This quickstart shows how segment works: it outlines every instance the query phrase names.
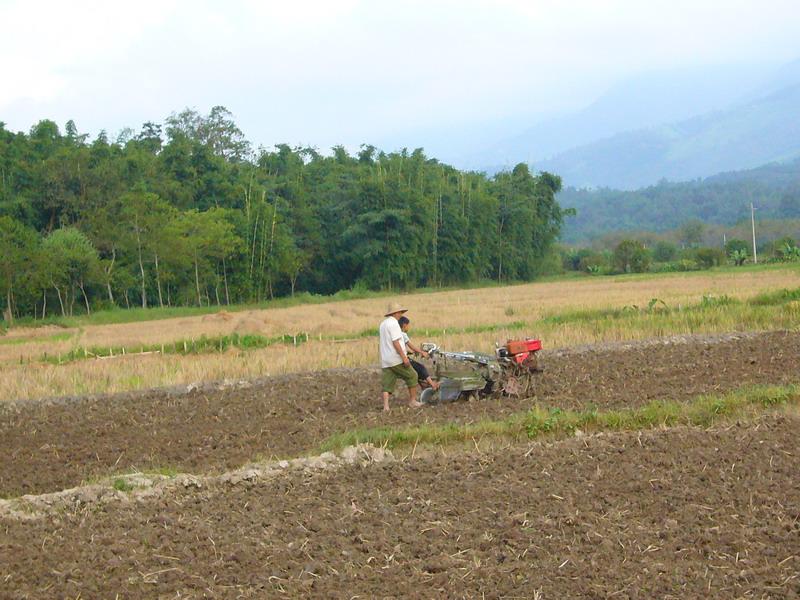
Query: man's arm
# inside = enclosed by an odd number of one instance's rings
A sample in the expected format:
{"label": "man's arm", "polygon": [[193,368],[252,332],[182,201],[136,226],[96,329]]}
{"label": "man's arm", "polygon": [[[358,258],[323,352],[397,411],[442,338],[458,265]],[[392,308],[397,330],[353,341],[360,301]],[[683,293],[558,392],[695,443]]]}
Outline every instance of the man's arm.
{"label": "man's arm", "polygon": [[413,343],[409,340],[406,345],[408,349],[409,348],[414,352],[419,354],[427,358],[428,357],[428,353],[412,344]]}
{"label": "man's arm", "polygon": [[406,353],[404,345],[402,342],[402,338],[392,340],[392,342],[396,350],[403,360],[403,364],[409,366],[410,362]]}

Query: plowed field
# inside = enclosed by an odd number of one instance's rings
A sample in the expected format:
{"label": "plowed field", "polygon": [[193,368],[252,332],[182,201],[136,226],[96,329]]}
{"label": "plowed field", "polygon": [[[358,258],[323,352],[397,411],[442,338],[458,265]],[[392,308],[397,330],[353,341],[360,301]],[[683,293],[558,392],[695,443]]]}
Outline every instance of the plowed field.
{"label": "plowed field", "polygon": [[183,472],[199,473],[227,471],[255,458],[286,457],[314,451],[329,435],[354,428],[435,422],[468,422],[525,410],[534,404],[564,408],[637,406],[655,399],[689,400],[699,394],[723,392],[749,384],[800,383],[800,333],[774,332],[712,337],[689,337],[668,341],[588,348],[544,356],[545,372],[539,377],[534,398],[455,403],[411,411],[399,400],[388,415],[381,412],[379,374],[377,370],[338,370],[268,378],[240,388],[144,392],[119,396],[53,401],[24,402],[0,407],[0,436],[5,450],[0,456],[0,497],[60,490],[111,472],[170,468]]}
{"label": "plowed field", "polygon": [[[499,443],[470,451],[444,448],[390,461],[315,469],[286,468],[273,476],[232,480],[207,478],[198,486],[175,486],[170,493],[105,502],[65,504],[28,519],[0,513],[0,598],[197,598],[206,597],[435,598],[795,598],[800,596],[800,419],[791,413],[709,430],[681,428],[583,436],[550,443]],[[389,415],[380,412],[377,371],[333,371],[268,379],[237,388],[157,391],[123,396],[6,404],[1,415],[0,491],[5,496],[61,490],[105,473],[166,466],[197,474],[220,473],[261,457],[296,455],[313,451],[326,436],[354,427],[429,422],[465,422],[522,410],[534,404],[567,408],[637,406],[656,398],[683,400],[757,383],[779,384],[800,382],[800,333],[776,332],[673,340],[548,354],[534,399],[451,404],[411,411],[397,402]]]}
{"label": "plowed field", "polygon": [[471,453],[461,452],[362,466],[354,465],[313,473],[291,469],[270,480],[184,489],[147,501],[64,509],[49,518],[0,521],[0,577],[3,597],[22,598],[262,598],[266,597],[361,598],[796,598],[800,592],[800,484],[798,478],[798,419],[770,416],[754,424],[713,431],[678,429],[574,438],[548,445],[518,445]]}

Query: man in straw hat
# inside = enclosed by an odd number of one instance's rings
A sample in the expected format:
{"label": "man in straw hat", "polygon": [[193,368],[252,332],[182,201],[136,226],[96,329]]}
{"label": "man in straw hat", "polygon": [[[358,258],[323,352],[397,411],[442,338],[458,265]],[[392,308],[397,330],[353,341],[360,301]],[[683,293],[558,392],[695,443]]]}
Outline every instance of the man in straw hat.
{"label": "man in straw hat", "polygon": [[379,328],[379,342],[382,372],[383,410],[389,412],[389,397],[394,391],[397,379],[402,379],[408,388],[409,398],[409,407],[415,408],[423,405],[417,401],[417,375],[411,365],[407,355],[402,330],[397,320],[408,310],[400,304],[392,301],[389,305]]}

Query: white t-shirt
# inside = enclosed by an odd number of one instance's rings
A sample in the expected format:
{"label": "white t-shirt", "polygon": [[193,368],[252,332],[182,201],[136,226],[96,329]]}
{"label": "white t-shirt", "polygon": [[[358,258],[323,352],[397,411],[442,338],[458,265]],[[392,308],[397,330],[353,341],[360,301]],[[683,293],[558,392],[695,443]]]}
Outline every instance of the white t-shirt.
{"label": "white t-shirt", "polygon": [[403,357],[397,352],[392,341],[399,340],[404,344],[403,339],[403,333],[398,322],[394,317],[390,316],[381,322],[379,329],[379,337],[381,364],[381,368],[389,368],[403,363]]}

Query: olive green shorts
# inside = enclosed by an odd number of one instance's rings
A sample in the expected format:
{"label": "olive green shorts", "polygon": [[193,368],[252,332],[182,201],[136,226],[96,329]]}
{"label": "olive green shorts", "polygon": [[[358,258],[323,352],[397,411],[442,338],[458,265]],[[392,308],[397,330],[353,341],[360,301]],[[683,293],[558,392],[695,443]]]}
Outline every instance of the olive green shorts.
{"label": "olive green shorts", "polygon": [[394,391],[397,379],[402,379],[406,384],[408,388],[416,386],[418,382],[418,378],[416,373],[413,368],[409,365],[400,364],[392,367],[382,368],[381,382],[383,391],[389,393],[393,393]]}

